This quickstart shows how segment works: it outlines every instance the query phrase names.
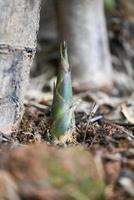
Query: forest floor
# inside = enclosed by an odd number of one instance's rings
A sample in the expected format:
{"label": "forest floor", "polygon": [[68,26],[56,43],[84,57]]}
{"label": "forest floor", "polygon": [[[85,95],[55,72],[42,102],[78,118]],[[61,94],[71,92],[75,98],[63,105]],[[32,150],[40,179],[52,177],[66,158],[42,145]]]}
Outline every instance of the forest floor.
{"label": "forest floor", "polygon": [[[0,199],[5,200],[4,195],[9,193],[8,200],[28,199],[43,200],[60,199],[77,200],[100,199],[113,200],[111,199],[122,200],[131,200],[134,196],[134,113],[133,94],[120,97],[109,93],[98,91],[75,92],[74,98],[74,102],[77,102],[75,114],[76,118],[76,129],[70,141],[66,144],[52,144],[50,140],[50,115],[52,99],[52,93],[48,92],[46,94],[31,90],[29,90],[30,97],[25,102],[25,112],[21,123],[18,129],[14,131],[10,137],[1,134],[0,142],[1,152],[1,161],[2,170],[8,174],[0,176],[0,185],[4,185],[1,190],[0,195],[4,194]],[[43,156],[45,156],[44,161],[47,155],[53,158],[53,164],[56,170],[57,162],[66,168],[66,164],[64,160],[70,159],[68,165],[72,166],[77,172],[77,162],[82,159],[85,164],[83,168],[79,163],[81,172],[84,175],[85,166],[86,164],[90,172],[86,172],[86,176],[92,175],[91,177],[100,182],[104,183],[103,197],[100,191],[102,186],[95,186],[95,195],[84,196],[82,192],[79,194],[75,187],[75,183],[69,183],[74,190],[72,188],[72,192],[76,193],[73,197],[69,196],[70,190],[65,195],[62,186],[58,187],[52,184],[49,189],[43,184],[44,190],[38,189],[38,186],[33,184],[33,180],[43,176],[42,174],[42,170],[55,180],[55,177],[52,172],[46,171],[47,166],[50,160],[48,158],[44,166],[41,161]],[[61,172],[55,172],[63,179],[61,185],[67,185],[66,180]],[[72,175],[72,172],[68,171],[66,176]],[[67,149],[71,149],[67,155],[66,154]],[[85,156],[84,152],[88,152],[90,154]],[[62,156],[59,157],[59,149]],[[5,186],[11,189],[6,190]],[[74,153],[74,149],[76,149],[75,156]],[[31,143],[35,145],[31,147]],[[30,146],[28,150],[26,146]],[[82,147],[82,155],[80,152]],[[56,180],[56,184],[60,180]],[[90,162],[93,160],[94,164]]]}

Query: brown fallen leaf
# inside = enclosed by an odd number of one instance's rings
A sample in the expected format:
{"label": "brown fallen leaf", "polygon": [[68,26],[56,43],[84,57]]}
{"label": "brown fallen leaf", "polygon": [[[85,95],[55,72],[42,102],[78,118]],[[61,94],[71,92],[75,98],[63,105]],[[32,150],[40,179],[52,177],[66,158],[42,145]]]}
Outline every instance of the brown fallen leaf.
{"label": "brown fallen leaf", "polygon": [[121,112],[122,112],[124,116],[128,121],[129,122],[133,124],[134,124],[134,105],[130,104],[132,105],[128,105],[125,103],[124,102],[121,106]]}
{"label": "brown fallen leaf", "polygon": [[[20,197],[24,199],[47,200],[55,199],[66,200],[94,200],[103,199],[104,191],[105,186],[100,174],[99,168],[96,164],[96,161],[90,153],[86,151],[81,147],[76,147],[63,149],[59,149],[45,145],[39,145],[25,146],[14,149],[7,153],[2,153],[2,160],[0,160],[0,168],[5,168],[5,173],[8,172],[14,179],[19,191]],[[101,162],[97,162],[97,164],[101,165]],[[9,184],[9,188],[11,187]]]}

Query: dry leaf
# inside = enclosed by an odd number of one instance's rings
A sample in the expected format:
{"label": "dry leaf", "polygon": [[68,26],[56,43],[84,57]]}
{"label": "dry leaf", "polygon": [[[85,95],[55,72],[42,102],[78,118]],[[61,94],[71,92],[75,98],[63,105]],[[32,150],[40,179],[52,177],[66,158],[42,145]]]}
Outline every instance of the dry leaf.
{"label": "dry leaf", "polygon": [[124,103],[124,104],[121,105],[121,111],[125,117],[128,121],[129,122],[133,124],[134,124],[134,105],[128,105]]}

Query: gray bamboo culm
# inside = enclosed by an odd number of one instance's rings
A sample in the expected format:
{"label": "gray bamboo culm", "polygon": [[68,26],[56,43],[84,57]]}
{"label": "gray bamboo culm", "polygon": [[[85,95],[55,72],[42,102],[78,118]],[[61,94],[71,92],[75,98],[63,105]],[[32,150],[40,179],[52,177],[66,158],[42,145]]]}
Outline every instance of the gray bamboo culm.
{"label": "gray bamboo culm", "polygon": [[0,0],[0,25],[1,23],[0,32],[0,131],[4,131],[6,133],[10,133],[12,129],[17,125],[21,118],[23,113],[23,102],[25,90],[28,82],[29,76],[30,67],[32,63],[34,57],[36,46],[36,39],[37,33],[39,26],[40,6],[41,0]]}
{"label": "gray bamboo culm", "polygon": [[101,87],[105,86],[109,88],[112,86],[112,67],[109,48],[108,41],[108,37],[106,27],[106,22],[104,12],[104,0],[56,0],[57,4],[56,9],[57,7],[58,25],[60,32],[60,36],[63,40],[67,40],[68,44],[70,65],[72,66],[72,77],[74,82],[82,86],[84,85],[90,88],[95,87]]}

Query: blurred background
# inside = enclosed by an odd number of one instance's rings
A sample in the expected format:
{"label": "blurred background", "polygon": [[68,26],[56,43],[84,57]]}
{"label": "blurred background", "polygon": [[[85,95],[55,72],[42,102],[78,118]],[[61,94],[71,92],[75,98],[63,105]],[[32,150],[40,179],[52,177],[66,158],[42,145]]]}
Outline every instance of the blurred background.
{"label": "blurred background", "polygon": [[123,95],[126,91],[128,92],[133,90],[133,84],[134,72],[133,68],[134,58],[134,4],[133,0],[104,0],[106,1],[98,0],[93,1],[87,0],[84,1],[80,0],[50,0],[48,1],[42,1],[41,12],[40,28],[38,36],[38,43],[37,52],[34,64],[31,70],[32,85],[33,87],[35,81],[37,86],[43,91],[51,90],[51,81],[58,70],[58,66],[60,65],[60,59],[59,46],[61,41],[66,40],[68,44],[70,64],[72,68],[72,76],[74,91],[78,92],[87,90],[88,89],[102,89],[109,90],[115,95]]}

